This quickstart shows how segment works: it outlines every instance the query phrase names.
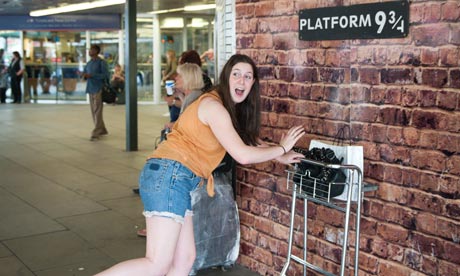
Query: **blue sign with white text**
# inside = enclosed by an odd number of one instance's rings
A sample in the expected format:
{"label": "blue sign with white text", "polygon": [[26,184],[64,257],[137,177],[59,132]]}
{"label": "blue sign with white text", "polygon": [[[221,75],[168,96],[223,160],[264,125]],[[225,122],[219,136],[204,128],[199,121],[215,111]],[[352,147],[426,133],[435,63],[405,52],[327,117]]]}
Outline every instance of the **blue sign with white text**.
{"label": "blue sign with white text", "polygon": [[93,14],[91,15],[59,15],[36,17],[17,15],[2,15],[0,18],[0,30],[117,30],[121,29],[121,15],[117,14]]}

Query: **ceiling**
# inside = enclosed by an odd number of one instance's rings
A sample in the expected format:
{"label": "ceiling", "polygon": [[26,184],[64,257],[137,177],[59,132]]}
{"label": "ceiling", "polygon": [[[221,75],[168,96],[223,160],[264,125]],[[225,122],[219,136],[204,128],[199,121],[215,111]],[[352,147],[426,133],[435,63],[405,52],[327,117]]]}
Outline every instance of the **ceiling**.
{"label": "ceiling", "polygon": [[[89,2],[92,0],[65,0],[61,1],[55,0],[0,0],[0,15],[28,15],[31,10],[44,9],[50,7],[57,7],[66,4],[73,4],[85,2]],[[214,4],[216,0],[137,0],[137,13],[140,14],[158,10],[167,10],[171,9],[182,8],[187,5]],[[73,13],[74,14],[120,14],[124,13],[124,5],[117,5],[113,6],[82,11]],[[187,14],[203,14],[205,15],[214,14],[214,11],[210,10],[194,12],[187,12]],[[179,12],[179,14],[183,14],[185,12]]]}

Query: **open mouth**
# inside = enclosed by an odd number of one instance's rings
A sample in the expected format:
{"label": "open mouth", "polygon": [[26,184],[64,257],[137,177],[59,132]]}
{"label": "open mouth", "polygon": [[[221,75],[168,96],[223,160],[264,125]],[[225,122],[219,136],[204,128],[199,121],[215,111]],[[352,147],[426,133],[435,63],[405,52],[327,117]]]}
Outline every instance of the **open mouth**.
{"label": "open mouth", "polygon": [[235,91],[238,96],[242,96],[244,93],[244,89],[240,89],[236,88]]}

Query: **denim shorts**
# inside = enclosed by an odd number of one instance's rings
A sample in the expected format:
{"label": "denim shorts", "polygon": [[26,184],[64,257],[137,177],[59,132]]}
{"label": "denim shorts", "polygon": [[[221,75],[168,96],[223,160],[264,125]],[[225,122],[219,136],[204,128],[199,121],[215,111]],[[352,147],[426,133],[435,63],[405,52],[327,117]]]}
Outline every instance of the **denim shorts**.
{"label": "denim shorts", "polygon": [[143,213],[145,217],[159,216],[172,218],[179,223],[183,223],[185,215],[191,212],[192,208],[191,203],[191,192],[197,188],[203,178],[197,176],[189,169],[179,162],[173,160],[153,158],[148,160],[140,174],[139,183],[140,194],[144,207]]}

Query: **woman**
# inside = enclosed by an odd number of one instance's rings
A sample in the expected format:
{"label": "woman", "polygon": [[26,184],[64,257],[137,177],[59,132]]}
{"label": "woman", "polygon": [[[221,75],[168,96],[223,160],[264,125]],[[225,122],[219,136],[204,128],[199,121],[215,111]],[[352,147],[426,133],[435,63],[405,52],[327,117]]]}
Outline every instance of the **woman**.
{"label": "woman", "polygon": [[[184,97],[183,91],[175,84],[175,90],[174,94],[170,96],[166,95],[164,98],[168,106],[170,114],[170,121],[164,126],[167,128],[171,127],[177,119],[182,111],[184,109],[182,105],[182,101]],[[197,64],[201,69],[201,60],[199,54],[194,50],[190,50],[182,53],[179,59],[179,65],[187,63]],[[202,73],[202,77],[204,83],[201,89],[203,91],[207,91],[212,87],[212,83],[210,79],[206,74]],[[174,80],[176,81],[176,77]]]}
{"label": "woman", "polygon": [[116,91],[117,96],[114,104],[124,104],[125,102],[125,95],[124,91],[125,87],[125,78],[123,70],[120,64],[116,63],[114,67],[114,72],[111,78],[110,84],[112,88]]}
{"label": "woman", "polygon": [[19,53],[20,52],[14,51],[13,53],[13,57],[9,67],[9,71],[10,77],[11,87],[13,98],[13,103],[15,103],[20,104],[22,100],[21,84],[21,80],[25,69],[24,63]]}
{"label": "woman", "polygon": [[150,155],[140,177],[140,192],[144,207],[147,229],[146,257],[123,262],[97,275],[188,275],[193,265],[195,257],[195,249],[190,192],[197,188],[203,178],[208,178],[207,189],[209,196],[214,196],[212,172],[222,159],[226,150],[239,164],[251,164],[275,159],[284,164],[298,162],[304,156],[291,150],[296,143],[304,134],[303,126],[293,127],[284,135],[278,145],[272,146],[261,144],[258,136],[260,127],[259,81],[255,64],[248,56],[238,54],[231,57],[224,67],[220,79],[219,86],[214,90],[202,95],[187,108],[174,125],[166,140]]}
{"label": "woman", "polygon": [[177,60],[175,51],[171,49],[169,49],[166,53],[166,58],[167,62],[166,63],[166,67],[164,71],[163,72],[163,76],[162,81],[164,82],[167,80],[173,80],[176,73],[177,65]]}

